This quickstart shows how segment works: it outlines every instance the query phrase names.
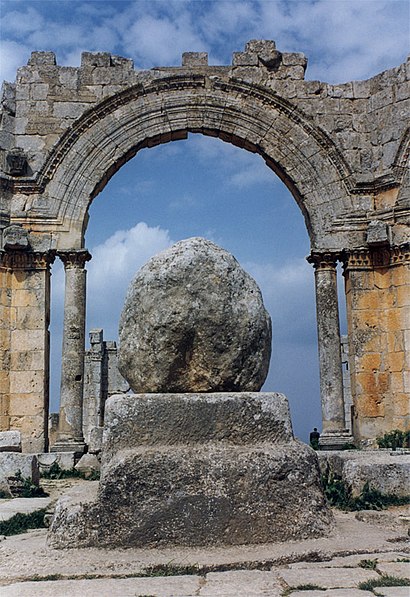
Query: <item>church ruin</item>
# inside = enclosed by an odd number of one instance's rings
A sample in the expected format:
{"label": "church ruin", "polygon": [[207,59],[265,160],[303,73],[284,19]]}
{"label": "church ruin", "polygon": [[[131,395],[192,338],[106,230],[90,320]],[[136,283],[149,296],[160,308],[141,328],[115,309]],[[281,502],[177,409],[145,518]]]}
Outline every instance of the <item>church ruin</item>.
{"label": "church ruin", "polygon": [[50,265],[59,258],[65,267],[65,299],[60,418],[55,450],[80,452],[84,450],[83,419],[86,265],[91,256],[83,245],[89,205],[119,168],[142,148],[186,138],[189,132],[213,136],[261,155],[267,164],[286,184],[304,215],[312,249],[309,258],[315,276],[324,446],[344,445],[349,434],[346,430],[336,278],[337,263],[343,264],[347,308],[350,382],[353,405],[353,433],[356,441],[369,440],[394,428],[409,429],[410,379],[410,187],[408,163],[410,149],[409,114],[410,61],[367,80],[335,85],[304,79],[307,60],[301,53],[280,53],[272,41],[249,41],[244,52],[234,52],[231,66],[208,66],[206,53],[183,53],[182,66],[135,70],[131,60],[106,53],[83,53],[80,68],[58,66],[53,52],[33,52],[27,66],[19,68],[15,84],[3,84],[0,132],[1,145],[0,248],[0,430],[21,430],[24,452],[45,452],[48,448]]}

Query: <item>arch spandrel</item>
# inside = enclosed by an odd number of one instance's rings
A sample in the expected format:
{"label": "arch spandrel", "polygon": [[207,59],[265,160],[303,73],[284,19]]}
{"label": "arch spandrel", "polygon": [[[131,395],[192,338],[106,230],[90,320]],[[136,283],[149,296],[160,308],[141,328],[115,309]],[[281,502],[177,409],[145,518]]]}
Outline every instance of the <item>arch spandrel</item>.
{"label": "arch spandrel", "polygon": [[[152,82],[147,88],[135,87],[101,102],[76,122],[70,134],[66,134],[50,156],[42,175],[45,180],[49,180],[45,190],[52,203],[59,211],[49,214],[62,224],[58,249],[81,245],[82,239],[78,237],[78,230],[82,230],[89,204],[115,172],[141,148],[185,137],[189,132],[215,136],[251,151],[259,153],[290,189],[303,213],[313,246],[332,247],[332,222],[335,216],[351,208],[348,187],[351,174],[348,167],[329,138],[304,114],[288,101],[264,90],[257,90],[242,82],[223,82],[202,76],[182,80],[179,76]],[[77,231],[73,237],[73,227]]]}

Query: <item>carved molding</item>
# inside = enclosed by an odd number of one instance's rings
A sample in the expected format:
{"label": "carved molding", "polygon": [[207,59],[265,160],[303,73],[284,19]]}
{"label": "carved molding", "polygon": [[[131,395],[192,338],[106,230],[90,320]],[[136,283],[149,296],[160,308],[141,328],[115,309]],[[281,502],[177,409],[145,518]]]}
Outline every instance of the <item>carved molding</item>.
{"label": "carved molding", "polygon": [[81,249],[79,250],[66,250],[57,252],[57,256],[60,258],[64,265],[65,269],[80,269],[84,268],[87,261],[91,260],[92,256],[86,249]]}
{"label": "carved molding", "polygon": [[54,261],[56,255],[55,251],[38,252],[15,250],[9,250],[0,252],[0,267],[11,271],[22,270],[28,271],[29,270],[47,270]]}
{"label": "carved molding", "polygon": [[396,246],[373,248],[362,248],[343,251],[341,257],[345,272],[349,270],[370,270],[374,269],[392,267],[410,262],[410,242]]}
{"label": "carved molding", "polygon": [[[10,181],[3,183],[15,192],[34,193],[40,193],[44,191],[46,185],[53,177],[57,169],[73,146],[87,130],[120,107],[128,104],[143,96],[156,95],[163,93],[169,94],[173,92],[203,90],[209,95],[209,86],[213,87],[215,91],[236,96],[240,95],[246,99],[253,99],[262,104],[276,110],[288,119],[303,129],[305,133],[315,140],[324,151],[324,154],[337,170],[341,181],[345,184],[349,192],[353,185],[351,168],[346,161],[330,137],[305,114],[291,102],[284,98],[263,87],[233,78],[226,81],[216,80],[210,80],[203,74],[182,74],[153,81],[145,86],[139,83],[91,107],[65,132],[49,155],[44,165],[35,180],[31,179]],[[226,104],[221,102],[221,110],[226,110]]]}

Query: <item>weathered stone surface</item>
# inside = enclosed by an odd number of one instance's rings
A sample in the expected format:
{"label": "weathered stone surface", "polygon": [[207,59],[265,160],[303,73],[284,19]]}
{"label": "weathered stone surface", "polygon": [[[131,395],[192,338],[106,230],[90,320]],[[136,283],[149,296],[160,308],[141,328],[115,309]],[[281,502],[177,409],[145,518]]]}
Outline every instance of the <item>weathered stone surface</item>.
{"label": "weathered stone surface", "polygon": [[63,470],[73,470],[75,463],[75,452],[51,452],[49,453],[45,453],[37,454],[38,461],[41,474],[42,472],[48,472],[53,464],[56,463]]}
{"label": "weathered stone surface", "polygon": [[4,431],[0,432],[0,452],[21,452],[21,435],[20,431],[14,430]]}
{"label": "weathered stone surface", "polygon": [[120,322],[119,370],[135,392],[187,392],[258,391],[265,380],[268,370],[271,347],[271,327],[270,318],[263,305],[261,293],[253,279],[243,270],[233,256],[210,241],[200,238],[192,238],[180,242],[151,259],[137,274],[129,288]]}
{"label": "weathered stone surface", "polygon": [[0,481],[6,481],[10,477],[14,477],[19,470],[23,478],[29,478],[33,483],[38,484],[39,482],[39,467],[37,457],[32,454],[22,454],[14,452],[0,452]]}
{"label": "weathered stone surface", "polygon": [[81,457],[79,461],[74,468],[78,471],[84,474],[86,477],[92,474],[100,471],[100,463],[96,455],[87,453]]}
{"label": "weathered stone surface", "polygon": [[406,496],[410,494],[409,480],[410,476],[410,454],[403,454],[393,457],[389,451],[376,451],[350,451],[330,452],[322,451],[318,452],[320,466],[323,472],[330,469],[342,478],[347,487],[351,488],[352,494],[356,496],[360,494],[365,483],[384,494],[400,496]]}
{"label": "weathered stone surface", "polygon": [[125,395],[112,396],[107,403],[104,429],[103,462],[108,463],[118,451],[140,446],[183,445],[192,446],[221,442],[225,445],[255,445],[261,443],[284,443],[292,441],[293,437],[288,402],[284,395],[277,393],[256,393],[155,394]]}
{"label": "weathered stone surface", "polygon": [[304,444],[293,440],[286,397],[276,394],[153,395],[117,396],[108,400],[100,486],[64,497],[57,506],[49,537],[52,547],[92,546],[227,545],[283,541],[305,537],[323,536],[331,530],[332,518],[321,491],[316,453]]}

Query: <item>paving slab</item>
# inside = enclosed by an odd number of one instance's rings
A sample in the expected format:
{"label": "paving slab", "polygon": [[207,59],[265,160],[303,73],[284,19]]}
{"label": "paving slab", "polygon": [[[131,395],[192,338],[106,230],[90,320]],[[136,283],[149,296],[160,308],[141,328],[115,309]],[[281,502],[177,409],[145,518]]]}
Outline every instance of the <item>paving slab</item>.
{"label": "paving slab", "polygon": [[17,513],[29,514],[39,510],[48,508],[52,500],[48,497],[41,498],[19,498],[0,500],[0,521],[5,521],[9,519]]}
{"label": "paving slab", "polygon": [[377,587],[377,593],[383,596],[384,597],[409,597],[410,593],[410,587],[406,586],[408,587]]}
{"label": "paving slab", "polygon": [[260,597],[264,596],[269,597],[281,597],[283,588],[279,581],[276,573],[270,571],[240,570],[235,571],[208,573],[205,578],[205,583],[199,593],[199,597],[214,597],[218,595],[225,597],[229,597],[233,596],[238,597]]}
{"label": "paving slab", "polygon": [[287,584],[292,587],[296,587],[302,585],[310,584],[325,588],[357,588],[358,583],[372,579],[379,578],[379,575],[375,571],[356,568],[332,568],[313,569],[300,569],[280,570],[280,575]]}
{"label": "paving slab", "polygon": [[[410,563],[404,562],[382,562],[377,565],[378,570],[383,574],[410,579]],[[410,594],[410,586],[409,588],[409,596]]]}
{"label": "paving slab", "polygon": [[15,583],[1,588],[1,597],[131,597],[147,596],[158,597],[191,597],[197,595],[200,588],[200,578],[196,576],[182,576],[180,577],[146,578],[120,579],[67,580],[66,581],[32,582]]}

